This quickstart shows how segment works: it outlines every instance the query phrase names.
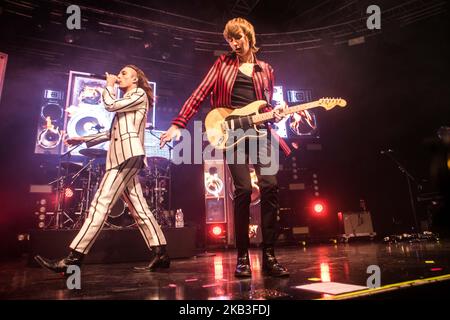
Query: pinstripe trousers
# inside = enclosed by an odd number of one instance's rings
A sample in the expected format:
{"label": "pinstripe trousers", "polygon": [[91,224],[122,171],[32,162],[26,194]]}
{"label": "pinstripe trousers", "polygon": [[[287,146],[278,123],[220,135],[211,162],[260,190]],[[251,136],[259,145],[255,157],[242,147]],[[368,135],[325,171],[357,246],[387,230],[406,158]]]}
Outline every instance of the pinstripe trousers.
{"label": "pinstripe trousers", "polygon": [[140,231],[143,236],[148,247],[166,245],[164,234],[150,210],[144,197],[142,191],[137,175],[143,164],[143,156],[139,156],[130,158],[118,166],[107,171],[104,176],[91,204],[88,215],[78,234],[72,242],[70,248],[80,253],[87,254],[91,248],[99,234],[113,206],[120,197],[126,202],[130,210],[131,215],[136,221]]}

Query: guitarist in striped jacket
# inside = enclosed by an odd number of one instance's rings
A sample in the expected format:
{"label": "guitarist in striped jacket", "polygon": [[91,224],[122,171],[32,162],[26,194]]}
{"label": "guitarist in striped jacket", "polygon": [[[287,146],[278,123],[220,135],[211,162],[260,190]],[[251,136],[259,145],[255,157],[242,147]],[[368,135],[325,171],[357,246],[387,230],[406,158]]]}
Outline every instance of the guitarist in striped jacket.
{"label": "guitarist in striped jacket", "polygon": [[[172,125],[161,137],[161,147],[173,138],[179,139],[181,133],[180,129],[185,127],[207,96],[211,95],[211,107],[228,107],[239,108],[257,100],[271,100],[273,92],[274,80],[273,70],[270,65],[256,58],[257,51],[255,34],[253,26],[246,20],[242,18],[234,18],[227,23],[224,30],[224,37],[233,51],[228,54],[223,54],[218,58],[198,87],[187,100],[176,118],[172,121]],[[261,168],[270,166],[261,162],[258,157],[254,165],[258,178],[261,195],[261,214],[263,241],[263,271],[272,276],[289,276],[288,271],[277,260],[274,253],[274,246],[277,235],[276,222],[279,203],[276,175],[261,175]],[[249,242],[248,232],[252,189],[249,164],[242,164],[228,163],[235,187],[234,202],[235,231],[238,254],[235,272],[235,277],[251,277],[251,270],[248,252]],[[257,150],[268,156],[272,148],[269,137],[265,150]],[[286,143],[278,138],[280,146],[287,155],[290,151]],[[274,110],[277,122],[282,118],[279,112]],[[270,130],[274,136],[274,130]]]}

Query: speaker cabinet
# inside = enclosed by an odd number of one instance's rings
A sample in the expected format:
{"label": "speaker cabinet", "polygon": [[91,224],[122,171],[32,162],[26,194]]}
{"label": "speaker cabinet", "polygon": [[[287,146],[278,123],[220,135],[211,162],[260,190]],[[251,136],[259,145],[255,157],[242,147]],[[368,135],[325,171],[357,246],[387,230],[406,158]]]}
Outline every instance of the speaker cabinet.
{"label": "speaker cabinet", "polygon": [[63,140],[63,130],[64,106],[63,101],[64,97],[64,93],[61,91],[52,90],[48,89],[43,92],[40,108],[40,114],[38,122],[35,147],[35,153],[40,154],[59,154],[62,140]]}

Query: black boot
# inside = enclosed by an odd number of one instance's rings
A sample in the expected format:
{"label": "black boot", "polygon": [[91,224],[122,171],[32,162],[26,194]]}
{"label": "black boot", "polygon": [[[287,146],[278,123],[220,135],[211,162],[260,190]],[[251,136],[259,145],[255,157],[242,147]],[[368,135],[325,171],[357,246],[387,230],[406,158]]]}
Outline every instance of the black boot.
{"label": "black boot", "polygon": [[289,276],[289,273],[285,267],[278,263],[274,253],[274,248],[272,247],[265,247],[267,248],[263,248],[263,272],[268,275],[276,277],[282,277]]}
{"label": "black boot", "polygon": [[251,277],[251,269],[250,264],[249,255],[247,250],[243,251],[238,251],[237,262],[236,268],[235,271],[235,277]]}
{"label": "black boot", "polygon": [[134,269],[137,271],[153,271],[160,268],[169,268],[170,266],[170,260],[169,256],[166,251],[166,245],[163,245],[159,246],[153,247],[154,255],[152,259],[149,264],[145,267],[135,267]]}
{"label": "black boot", "polygon": [[66,274],[68,266],[73,265],[80,267],[83,259],[85,255],[74,250],[72,250],[67,257],[62,259],[57,260],[53,260],[42,257],[40,255],[36,255],[34,258],[39,265],[56,273],[62,273]]}

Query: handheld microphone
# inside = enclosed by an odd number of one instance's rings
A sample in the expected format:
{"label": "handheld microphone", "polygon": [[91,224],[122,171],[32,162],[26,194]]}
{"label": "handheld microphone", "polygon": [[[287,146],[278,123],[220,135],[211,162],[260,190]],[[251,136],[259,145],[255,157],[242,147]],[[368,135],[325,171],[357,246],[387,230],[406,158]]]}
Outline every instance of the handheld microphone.
{"label": "handheld microphone", "polygon": [[[99,78],[103,80],[106,80],[106,76],[104,73],[103,75],[94,73],[89,73],[89,76],[92,77]],[[115,82],[118,83],[118,81]]]}
{"label": "handheld microphone", "polygon": [[89,76],[92,77],[100,78],[104,80],[106,80],[106,76],[104,73],[103,75],[94,73],[89,73]]}

